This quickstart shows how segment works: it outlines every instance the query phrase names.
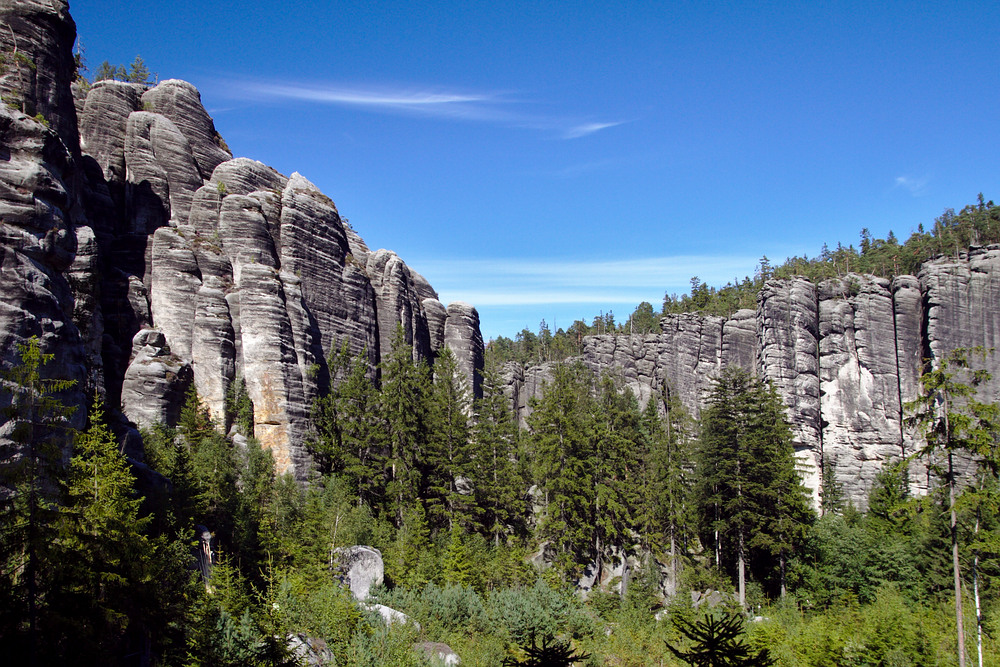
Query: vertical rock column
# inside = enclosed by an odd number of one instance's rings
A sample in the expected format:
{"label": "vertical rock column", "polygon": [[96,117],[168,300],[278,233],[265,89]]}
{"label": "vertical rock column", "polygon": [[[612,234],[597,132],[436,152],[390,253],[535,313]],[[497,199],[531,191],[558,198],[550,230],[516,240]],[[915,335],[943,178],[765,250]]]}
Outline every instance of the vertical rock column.
{"label": "vertical rock column", "polygon": [[268,232],[266,219],[257,200],[246,195],[229,195],[223,199],[219,228],[223,249],[232,263],[236,290],[244,379],[254,407],[254,434],[263,446],[271,450],[279,473],[289,471],[304,480],[310,468],[310,459],[304,443],[308,414],[292,327],[286,307],[287,301],[283,283],[279,276],[273,240]]}
{"label": "vertical rock column", "polygon": [[[0,0],[0,51],[10,55],[0,75],[0,93],[5,101],[11,102],[30,116],[41,115],[58,135],[71,156],[77,156],[79,149],[76,109],[70,85],[76,79],[76,68],[72,50],[76,37],[76,26],[69,13],[68,1],[62,0]],[[16,52],[21,58],[15,60],[12,56]]]}
{"label": "vertical rock column", "polygon": [[[901,417],[901,456],[908,457],[914,455],[922,442],[915,429],[905,425],[905,405],[920,396],[920,377],[923,371],[924,346],[923,329],[924,316],[923,297],[918,279],[913,276],[899,276],[892,281],[898,386],[901,406],[903,410]],[[915,495],[923,495],[928,492],[929,472],[925,460],[912,459],[909,468],[910,491]]]}
{"label": "vertical rock column", "polygon": [[819,335],[823,458],[832,466],[837,481],[846,497],[857,507],[865,508],[869,491],[884,461],[898,459],[901,453],[900,409],[896,356],[894,312],[888,280],[853,275],[826,281],[818,285],[819,305]]}
{"label": "vertical rock column", "polygon": [[282,193],[280,224],[280,254],[281,266],[285,274],[292,274],[301,281],[301,291],[311,320],[304,323],[310,330],[312,351],[321,364],[328,353],[346,341],[354,355],[365,353],[374,361],[378,350],[378,328],[376,320],[376,297],[362,264],[352,254],[345,229],[334,203],[305,178],[296,173],[292,175]]}
{"label": "vertical rock column", "polygon": [[772,381],[778,393],[788,408],[796,453],[803,468],[805,485],[814,491],[814,501],[818,507],[819,497],[822,451],[820,420],[820,392],[818,346],[818,310],[816,286],[805,278],[798,277],[787,280],[768,280],[758,297],[758,329],[760,333],[761,367],[764,377]]}
{"label": "vertical rock column", "polygon": [[444,328],[444,343],[454,356],[459,370],[465,378],[468,387],[472,393],[471,398],[482,398],[482,381],[481,372],[484,366],[484,346],[481,332],[478,312],[472,305],[462,302],[454,302],[448,305],[447,318]]}

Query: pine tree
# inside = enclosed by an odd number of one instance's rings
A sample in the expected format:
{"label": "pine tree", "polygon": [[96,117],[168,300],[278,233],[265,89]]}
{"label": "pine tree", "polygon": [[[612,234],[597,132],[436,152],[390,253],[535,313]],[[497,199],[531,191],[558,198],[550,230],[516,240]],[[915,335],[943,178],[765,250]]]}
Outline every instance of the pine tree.
{"label": "pine tree", "polygon": [[631,546],[636,514],[640,504],[641,465],[646,457],[646,442],[641,433],[641,417],[635,397],[630,390],[620,388],[610,376],[606,375],[600,379],[594,417],[594,443],[593,464],[594,503],[591,523],[593,527],[593,549],[599,572],[602,566],[603,552],[610,547],[618,547],[627,551]]}
{"label": "pine tree", "polygon": [[397,326],[391,353],[382,365],[381,415],[388,438],[389,464],[390,477],[386,492],[388,509],[396,518],[398,524],[402,524],[404,509],[426,495],[426,480],[424,465],[426,461],[428,425],[428,397],[430,389],[430,376],[425,364],[414,361],[411,347],[406,341],[402,326]]}
{"label": "pine tree", "polygon": [[784,593],[787,558],[801,540],[812,516],[807,493],[796,470],[790,428],[785,419],[783,406],[773,389],[741,369],[727,367],[718,379],[703,413],[700,460],[699,504],[703,525],[712,528],[704,537],[705,544],[714,544],[717,564],[735,572],[740,604],[745,605],[746,575],[749,568],[757,581],[766,584],[773,582],[777,565],[777,588]]}
{"label": "pine tree", "polygon": [[331,390],[315,400],[312,410],[315,431],[308,444],[324,473],[335,473],[345,476],[356,490],[358,504],[375,505],[382,497],[384,486],[383,474],[386,444],[385,425],[380,415],[381,410],[379,393],[369,376],[369,366],[366,354],[351,356],[349,346],[345,343],[338,352],[331,354],[328,360],[331,376]]}
{"label": "pine tree", "polygon": [[58,609],[64,625],[65,649],[73,642],[76,656],[106,662],[124,653],[127,645],[139,646],[148,632],[149,610],[142,604],[152,591],[137,594],[137,589],[152,583],[144,576],[149,572],[156,549],[145,533],[151,520],[140,515],[141,500],[134,492],[134,477],[116,439],[104,420],[103,405],[96,399],[89,415],[89,428],[76,438],[74,454],[70,462],[66,487],[67,504],[64,510],[59,550],[63,557],[64,567],[54,574],[58,583],[52,602]]}
{"label": "pine tree", "polygon": [[739,615],[733,614],[720,615],[707,615],[695,623],[690,623],[678,618],[674,620],[674,625],[693,645],[687,649],[678,649],[668,643],[667,648],[677,657],[693,667],[768,667],[776,662],[770,655],[767,648],[755,651],[742,641],[743,621]]}
{"label": "pine tree", "polygon": [[476,417],[473,432],[473,481],[477,507],[481,508],[483,526],[497,547],[507,536],[525,532],[524,520],[527,510],[525,499],[526,481],[519,468],[520,433],[509,400],[503,390],[504,385],[497,368],[493,365],[483,370],[483,398],[476,402],[475,411]]}
{"label": "pine tree", "polygon": [[134,60],[129,66],[127,76],[123,79],[129,82],[150,85],[153,75],[145,64],[141,56],[137,55]]}
{"label": "pine tree", "polygon": [[425,463],[428,507],[434,524],[454,526],[456,522],[466,529],[474,529],[478,524],[477,509],[474,504],[474,496],[466,490],[460,491],[460,486],[472,482],[473,474],[469,419],[469,390],[460,374],[454,357],[446,347],[439,353],[434,366],[434,382],[429,399],[428,422],[428,459]]}
{"label": "pine tree", "polygon": [[536,534],[543,539],[551,540],[558,553],[560,565],[569,572],[575,570],[588,560],[592,546],[590,522],[593,516],[594,496],[593,477],[595,462],[593,415],[591,392],[592,375],[583,366],[562,363],[554,365],[552,382],[544,388],[541,399],[536,401],[528,422],[531,429],[531,453],[534,465],[534,479],[544,495],[545,510]]}
{"label": "pine tree", "polygon": [[[650,398],[643,413],[642,422],[644,436],[647,440],[647,459],[644,466],[643,500],[641,504],[639,533],[651,542],[662,534],[668,545],[668,555],[674,582],[679,579],[681,558],[691,537],[695,534],[695,521],[690,488],[693,484],[694,459],[692,449],[693,441],[691,420],[678,399],[664,386],[661,391]],[[660,405],[664,413],[660,417]]]}
{"label": "pine tree", "polygon": [[446,583],[457,584],[461,586],[469,586],[473,583],[474,575],[474,565],[471,559],[463,528],[456,522],[451,526],[449,543],[444,555],[444,578]]}
{"label": "pine tree", "polygon": [[43,377],[42,368],[54,359],[54,354],[42,353],[39,338],[32,337],[18,347],[20,364],[0,370],[5,391],[10,392],[10,404],[2,410],[5,418],[14,425],[9,436],[13,444],[3,463],[2,473],[3,519],[0,523],[1,607],[0,648],[6,647],[9,657],[25,650],[24,659],[33,664],[41,648],[39,622],[44,602],[42,573],[53,560],[58,511],[54,481],[63,464],[62,443],[70,430],[67,420],[74,410],[60,402],[58,394],[75,386],[74,381]]}
{"label": "pine tree", "polygon": [[919,453],[935,466],[937,457],[945,457],[945,480],[948,496],[957,639],[959,666],[964,667],[966,662],[957,510],[956,501],[959,492],[954,463],[954,456],[963,452],[988,454],[993,448],[997,429],[995,407],[984,404],[975,399],[977,387],[990,379],[989,373],[975,367],[975,357],[985,358],[986,352],[981,348],[968,349],[958,348],[943,356],[936,367],[921,375],[922,395],[905,406],[908,413],[907,423],[920,429],[925,438],[925,444]]}

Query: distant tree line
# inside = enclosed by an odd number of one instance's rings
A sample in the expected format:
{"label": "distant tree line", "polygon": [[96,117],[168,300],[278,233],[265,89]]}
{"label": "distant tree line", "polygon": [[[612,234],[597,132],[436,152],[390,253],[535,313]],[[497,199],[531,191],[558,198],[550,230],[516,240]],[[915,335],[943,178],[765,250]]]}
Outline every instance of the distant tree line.
{"label": "distant tree line", "polygon": [[902,244],[891,230],[885,239],[872,238],[868,229],[861,230],[859,246],[839,244],[832,250],[825,245],[817,257],[791,257],[775,267],[766,256],[762,257],[755,275],[733,280],[720,287],[710,286],[696,276],[691,278],[690,292],[682,295],[666,294],[659,312],[648,302],[641,302],[628,318],[618,323],[612,313],[598,315],[589,324],[580,319],[567,328],[553,331],[544,320],[536,334],[526,327],[512,339],[501,336],[489,342],[488,351],[500,363],[515,361],[525,365],[562,360],[582,353],[582,336],[605,334],[637,334],[660,333],[659,320],[669,314],[694,313],[728,317],[738,310],[755,308],[758,294],[768,279],[801,276],[816,282],[852,273],[865,274],[886,278],[916,273],[924,262],[936,256],[958,253],[971,246],[1000,243],[1000,208],[980,194],[975,204],[965,206],[959,213],[949,208],[927,230],[922,223]]}

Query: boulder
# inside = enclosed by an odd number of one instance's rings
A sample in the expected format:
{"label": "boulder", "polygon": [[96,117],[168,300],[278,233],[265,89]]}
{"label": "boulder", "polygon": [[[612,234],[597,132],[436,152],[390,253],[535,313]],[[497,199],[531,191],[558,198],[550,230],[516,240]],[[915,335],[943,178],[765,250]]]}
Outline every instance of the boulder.
{"label": "boulder", "polygon": [[364,546],[350,546],[336,549],[334,553],[334,572],[341,583],[349,588],[353,596],[359,601],[367,600],[371,589],[382,585],[384,581],[384,565],[380,551],[372,547]]}
{"label": "boulder", "polygon": [[413,647],[420,655],[433,664],[444,665],[456,665],[460,664],[460,657],[448,645],[440,642],[420,642]]}
{"label": "boulder", "polygon": [[402,612],[380,604],[365,603],[362,607],[371,611],[378,613],[386,625],[392,625],[398,623],[403,625],[412,624],[419,632],[420,628],[420,624],[413,620],[407,615]]}
{"label": "boulder", "polygon": [[287,645],[289,653],[296,660],[296,664],[307,667],[322,667],[328,665],[336,664],[336,657],[326,642],[322,639],[307,636],[303,634],[290,634],[287,638]]}
{"label": "boulder", "polygon": [[143,329],[134,336],[132,348],[132,360],[125,373],[121,394],[122,412],[137,427],[151,427],[157,424],[172,426],[176,424],[185,401],[186,393],[192,379],[191,366],[172,354],[164,333],[153,329]]}

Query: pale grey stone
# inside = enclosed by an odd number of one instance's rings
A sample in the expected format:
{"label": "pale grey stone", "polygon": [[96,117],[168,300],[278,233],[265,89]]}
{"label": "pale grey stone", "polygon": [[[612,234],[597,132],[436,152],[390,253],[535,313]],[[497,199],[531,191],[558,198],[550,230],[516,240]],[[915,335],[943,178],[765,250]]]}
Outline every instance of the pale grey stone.
{"label": "pale grey stone", "polygon": [[197,164],[199,174],[204,180],[208,180],[217,166],[221,163],[232,158],[231,152],[222,147],[222,141],[211,118],[202,105],[200,95],[196,88],[188,82],[175,79],[166,79],[142,95],[142,102],[145,107],[169,118],[187,139]]}
{"label": "pale grey stone", "polygon": [[333,555],[333,570],[341,584],[347,586],[356,600],[363,601],[367,599],[372,588],[382,586],[384,582],[384,565],[381,553],[378,549],[367,546],[357,545],[349,547],[343,547],[335,549]]}
{"label": "pale grey stone", "polygon": [[444,328],[444,345],[454,356],[459,371],[466,385],[472,393],[471,397],[477,399],[482,398],[482,371],[484,367],[484,345],[480,329],[479,312],[470,304],[462,302],[452,302],[447,309],[447,317]]}

